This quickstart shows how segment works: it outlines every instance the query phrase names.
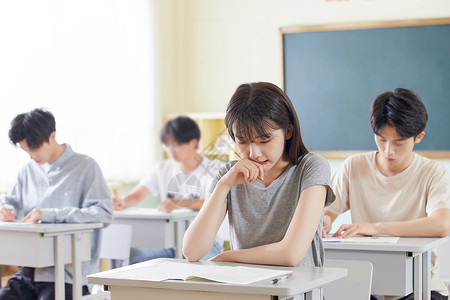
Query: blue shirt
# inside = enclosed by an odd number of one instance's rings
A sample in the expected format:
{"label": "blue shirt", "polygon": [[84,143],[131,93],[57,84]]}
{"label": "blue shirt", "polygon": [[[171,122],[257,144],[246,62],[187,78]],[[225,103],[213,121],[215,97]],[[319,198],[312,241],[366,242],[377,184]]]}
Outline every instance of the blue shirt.
{"label": "blue shirt", "polygon": [[[15,185],[10,192],[3,196],[6,206],[14,209],[17,213],[17,218],[27,215],[34,207],[42,210],[42,223],[107,223],[112,220],[113,206],[107,185],[100,169],[95,160],[85,155],[73,152],[69,144],[65,144],[66,149],[55,162],[40,165],[31,159],[20,171]],[[100,231],[96,229],[91,236],[91,261],[83,262],[83,282],[86,283],[86,275],[98,271]],[[54,268],[40,268],[35,270],[35,281],[54,281]],[[65,267],[65,283],[72,283],[72,271],[70,267]]]}

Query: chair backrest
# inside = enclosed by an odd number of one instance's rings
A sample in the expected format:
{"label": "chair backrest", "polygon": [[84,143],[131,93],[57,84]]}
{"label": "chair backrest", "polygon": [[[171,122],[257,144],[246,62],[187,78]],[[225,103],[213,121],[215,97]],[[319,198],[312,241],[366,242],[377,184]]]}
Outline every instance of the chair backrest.
{"label": "chair backrest", "polygon": [[348,300],[354,299],[361,300],[370,299],[372,282],[373,264],[367,261],[343,260],[325,260],[324,267],[333,267],[346,268],[348,271],[348,276],[338,280],[324,287],[323,290],[325,300],[339,300],[343,299]]}
{"label": "chair backrest", "polygon": [[110,224],[110,225],[102,229],[101,243],[100,250],[100,259],[109,259],[122,260],[124,265],[128,265],[129,261],[131,242],[132,230],[132,226],[127,224]]}
{"label": "chair backrest", "polygon": [[[106,268],[110,270],[111,260],[118,260],[122,261],[122,265],[128,265],[129,261],[131,242],[132,226],[127,224],[111,224],[103,229],[102,228],[100,244],[100,259],[107,259],[108,264]],[[91,295],[85,296],[82,298],[85,300],[111,300],[110,292],[104,291],[102,285],[93,285],[91,288]]]}

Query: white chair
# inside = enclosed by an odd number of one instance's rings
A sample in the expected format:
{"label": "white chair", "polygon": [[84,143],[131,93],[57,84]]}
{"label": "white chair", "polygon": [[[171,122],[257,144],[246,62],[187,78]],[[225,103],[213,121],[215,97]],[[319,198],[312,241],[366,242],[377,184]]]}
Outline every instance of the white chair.
{"label": "white chair", "polygon": [[[450,293],[450,257],[448,254],[450,251],[450,241],[438,247],[437,246],[438,255],[437,260],[439,264],[439,275],[445,284],[446,284],[449,291]],[[450,235],[449,238],[450,240]]]}
{"label": "white chair", "polygon": [[[100,260],[104,259],[108,260],[108,269],[110,269],[110,262],[112,259],[117,260],[122,260],[122,266],[125,266],[129,264],[129,260],[131,244],[132,230],[132,226],[125,224],[112,224],[102,229],[100,245]],[[110,299],[110,293],[106,291],[102,291],[102,286],[94,285],[92,289],[92,294],[88,296],[83,297],[83,300],[103,299],[108,300]]]}
{"label": "white chair", "polygon": [[361,300],[370,299],[372,280],[373,267],[372,263],[365,261],[343,260],[325,260],[324,266],[327,267],[346,268],[348,271],[348,276],[338,280],[324,287],[323,290],[325,300]]}
{"label": "white chair", "polygon": [[123,262],[122,266],[125,266],[129,264],[129,260],[131,244],[132,232],[132,226],[127,224],[111,224],[103,229],[102,230],[100,253],[100,258],[109,260],[113,259],[118,260],[122,260]]}

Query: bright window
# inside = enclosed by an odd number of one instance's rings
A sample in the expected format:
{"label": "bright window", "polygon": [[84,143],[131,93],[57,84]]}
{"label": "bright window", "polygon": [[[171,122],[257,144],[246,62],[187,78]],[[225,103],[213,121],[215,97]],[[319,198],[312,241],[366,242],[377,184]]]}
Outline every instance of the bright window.
{"label": "bright window", "polygon": [[0,2],[0,179],[0,190],[14,183],[19,170],[29,159],[26,153],[13,147],[9,142],[8,135],[11,120],[18,114],[39,107],[47,107],[55,114],[57,128],[56,136],[59,143],[69,142],[76,152],[87,154],[97,160],[107,180],[136,180],[141,178],[154,160],[159,146],[155,113],[155,33],[153,19],[154,5],[152,1],[139,1],[83,0],[79,1],[21,0]]}

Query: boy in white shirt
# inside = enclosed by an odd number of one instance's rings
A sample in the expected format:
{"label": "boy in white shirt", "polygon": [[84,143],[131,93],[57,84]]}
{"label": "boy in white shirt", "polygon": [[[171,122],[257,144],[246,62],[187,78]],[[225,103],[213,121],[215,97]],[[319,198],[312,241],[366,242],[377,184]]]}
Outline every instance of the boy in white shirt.
{"label": "boy in white shirt", "polygon": [[[222,163],[217,160],[212,160],[198,153],[198,145],[200,138],[200,129],[193,120],[185,116],[179,116],[168,121],[161,130],[160,138],[164,149],[169,155],[170,159],[159,161],[130,193],[121,198],[113,198],[115,210],[121,210],[125,208],[135,206],[150,195],[159,196],[161,201],[157,209],[164,212],[170,212],[176,208],[185,207],[197,211],[202,207],[205,199],[206,191]],[[175,253],[173,248],[160,249],[156,248],[132,248],[130,255],[130,264],[161,257],[173,258]],[[208,259],[222,252],[222,248],[216,241],[211,251],[204,259]]]}
{"label": "boy in white shirt", "polygon": [[[409,90],[399,88],[392,92],[386,92],[378,96],[372,104],[370,115],[371,126],[374,133],[378,151],[355,155],[347,158],[332,177],[331,185],[336,195],[336,201],[325,209],[323,237],[329,233],[332,224],[339,214],[351,209],[352,224],[343,224],[333,236],[345,238],[357,235],[387,235],[408,237],[447,237],[450,232],[450,176],[443,166],[413,152],[414,145],[422,141],[428,117],[426,109],[418,95]],[[436,261],[437,250],[433,250],[431,260],[432,264],[431,275],[431,300],[448,299],[448,291],[437,273],[438,267]],[[413,299],[413,293],[402,298],[402,300]]]}

